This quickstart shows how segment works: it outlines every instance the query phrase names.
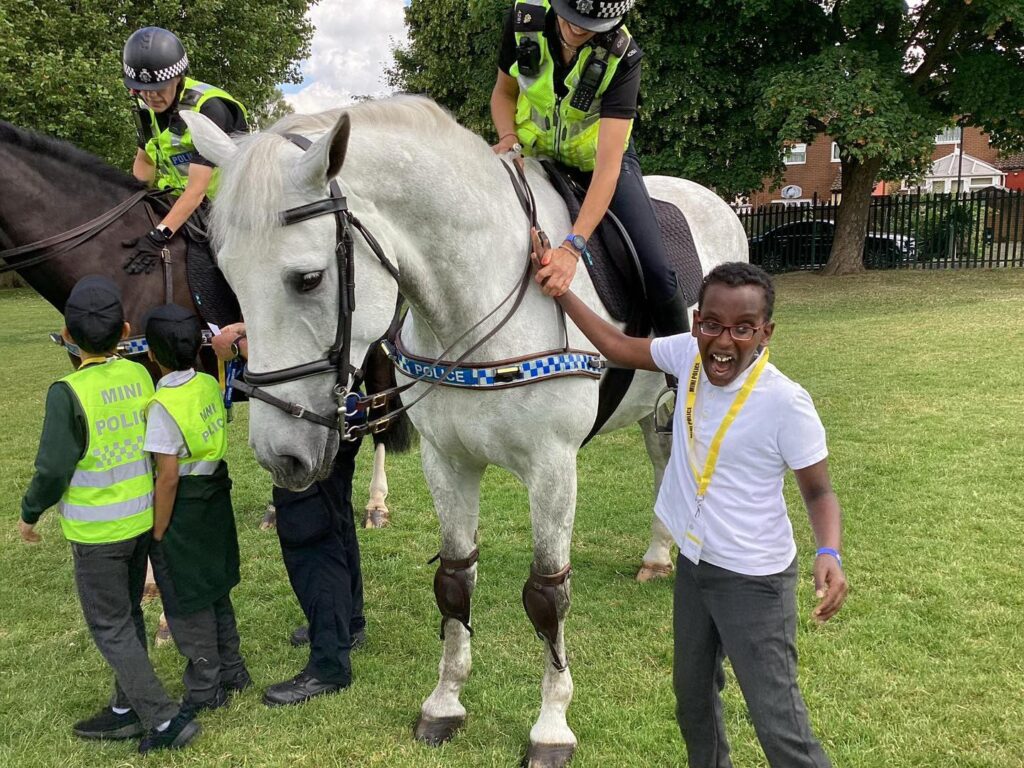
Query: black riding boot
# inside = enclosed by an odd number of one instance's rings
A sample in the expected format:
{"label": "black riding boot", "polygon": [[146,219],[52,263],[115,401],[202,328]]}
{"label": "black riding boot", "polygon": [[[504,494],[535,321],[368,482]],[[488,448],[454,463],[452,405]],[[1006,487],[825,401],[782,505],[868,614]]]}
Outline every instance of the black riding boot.
{"label": "black riding boot", "polygon": [[655,335],[659,337],[669,336],[689,332],[690,328],[687,304],[683,296],[681,288],[677,285],[674,294],[669,299],[651,306],[651,317]]}

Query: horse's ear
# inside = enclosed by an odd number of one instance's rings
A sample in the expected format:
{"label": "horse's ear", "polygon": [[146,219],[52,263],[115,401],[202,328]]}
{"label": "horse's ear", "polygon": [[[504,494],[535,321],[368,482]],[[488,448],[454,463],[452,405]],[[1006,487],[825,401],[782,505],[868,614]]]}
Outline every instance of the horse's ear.
{"label": "horse's ear", "polygon": [[321,188],[330,180],[336,177],[340,172],[344,162],[351,128],[350,119],[348,113],[342,113],[332,130],[312,144],[296,168],[297,177],[313,188]]}
{"label": "horse's ear", "polygon": [[183,109],[179,114],[188,127],[192,135],[194,144],[203,157],[219,166],[223,166],[229,163],[238,152],[238,148],[227,134],[222,131],[213,121],[200,113]]}

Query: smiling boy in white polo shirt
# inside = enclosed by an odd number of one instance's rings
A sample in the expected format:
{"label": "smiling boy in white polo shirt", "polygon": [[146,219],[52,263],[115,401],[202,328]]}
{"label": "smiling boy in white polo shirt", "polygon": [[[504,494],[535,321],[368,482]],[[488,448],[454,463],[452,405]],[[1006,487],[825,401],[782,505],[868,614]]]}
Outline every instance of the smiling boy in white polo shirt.
{"label": "smiling boy in white polo shirt", "polygon": [[672,451],[655,510],[680,547],[674,602],[674,686],[677,699],[677,717],[692,768],[732,768],[720,701],[723,656],[730,658],[765,755],[773,768],[821,768],[832,765],[813,734],[797,683],[796,624],[796,548],[782,489],[787,469],[794,471],[818,546],[813,575],[819,604],[812,613],[822,623],[839,611],[848,590],[840,559],[840,506],[830,484],[824,429],[807,392],[768,363],[774,295],[771,279],[761,268],[739,262],[720,265],[704,278],[690,333],[655,339],[628,337],[596,315],[569,292],[559,299],[563,308],[607,359],[623,366],[662,371],[677,377],[680,383],[674,421]]}

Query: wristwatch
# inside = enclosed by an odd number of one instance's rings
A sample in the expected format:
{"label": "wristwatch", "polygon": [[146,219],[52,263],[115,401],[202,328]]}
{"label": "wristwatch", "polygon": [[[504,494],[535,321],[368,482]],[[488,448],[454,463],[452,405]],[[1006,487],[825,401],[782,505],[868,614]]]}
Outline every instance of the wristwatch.
{"label": "wristwatch", "polygon": [[166,241],[170,240],[174,233],[168,226],[164,225],[159,225],[154,227],[154,231],[160,234],[163,238]]}
{"label": "wristwatch", "polygon": [[582,235],[570,233],[565,239],[564,242],[572,248],[581,256],[588,256],[587,240]]}

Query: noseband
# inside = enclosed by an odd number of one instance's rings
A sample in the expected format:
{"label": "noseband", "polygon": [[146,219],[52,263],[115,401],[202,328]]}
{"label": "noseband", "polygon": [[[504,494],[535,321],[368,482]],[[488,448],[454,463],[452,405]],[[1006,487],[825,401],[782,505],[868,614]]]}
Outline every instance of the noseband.
{"label": "noseband", "polygon": [[[352,227],[356,228],[384,267],[397,282],[399,271],[386,256],[376,240],[349,211],[346,199],[334,179],[329,181],[329,197],[280,212],[280,222],[285,226],[326,215],[333,215],[336,226],[335,254],[339,277],[340,302],[335,340],[324,357],[317,360],[268,372],[254,372],[246,368],[243,380],[235,382],[235,387],[248,396],[283,410],[293,416],[332,429],[339,429],[342,439],[350,442],[358,439],[362,433],[347,426],[346,421],[358,415],[362,399],[356,391],[363,373],[351,363],[351,323],[355,307],[355,262],[353,248]],[[318,413],[302,405],[285,401],[268,393],[260,388],[294,381],[330,372],[334,372],[336,379],[333,390],[337,405],[336,412],[326,415]],[[285,138],[304,151],[312,144],[308,138],[294,134],[285,134]]]}

